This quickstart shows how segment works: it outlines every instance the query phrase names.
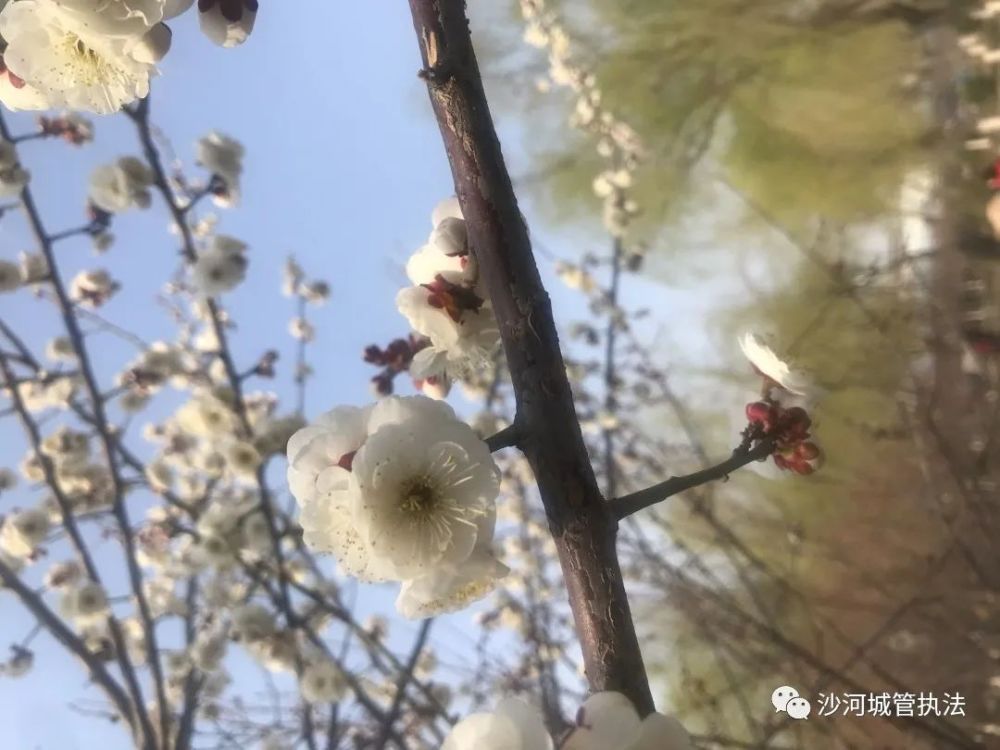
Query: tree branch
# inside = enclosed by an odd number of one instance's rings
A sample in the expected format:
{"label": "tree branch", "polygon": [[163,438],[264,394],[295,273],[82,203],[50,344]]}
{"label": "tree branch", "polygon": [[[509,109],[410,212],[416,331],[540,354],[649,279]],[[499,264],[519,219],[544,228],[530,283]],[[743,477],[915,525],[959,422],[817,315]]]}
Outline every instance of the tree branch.
{"label": "tree branch", "polygon": [[409,0],[424,65],[423,72],[450,162],[457,194],[499,326],[517,401],[517,420],[523,435],[519,445],[533,469],[559,554],[590,684],[593,690],[617,690],[626,695],[644,716],[654,707],[624,587],[615,545],[617,524],[599,490],[581,432],[547,294],[543,286],[492,121],[461,0]]}
{"label": "tree branch", "polygon": [[395,692],[392,703],[380,729],[379,735],[373,746],[377,750],[384,750],[403,704],[406,692],[425,645],[434,621],[433,619],[425,619],[421,626],[404,669],[400,673],[395,686]]}
{"label": "tree branch", "polygon": [[771,455],[775,449],[775,442],[771,439],[765,439],[754,445],[747,440],[734,450],[730,458],[712,467],[695,472],[689,475],[674,477],[648,488],[612,501],[616,517],[620,520],[687,490],[715,481],[728,479],[730,473],[751,463]]}
{"label": "tree branch", "polygon": [[[101,586],[101,577],[77,524],[70,500],[63,491],[51,459],[41,448],[42,438],[37,425],[28,411],[16,387],[12,385],[14,377],[6,357],[0,352],[0,371],[16,412],[27,435],[32,451],[39,461],[46,484],[52,491],[60,510],[62,524],[66,531],[89,579]],[[132,710],[125,715],[132,724],[132,730],[137,740],[143,742],[142,746],[151,750],[156,747],[156,733],[150,721],[137,675],[128,653],[121,627],[113,613],[108,613],[108,629],[115,647],[115,651],[121,670],[132,696]],[[0,326],[7,330],[1,319]]]}
{"label": "tree branch", "polygon": [[[121,535],[128,576],[143,627],[146,657],[152,677],[159,715],[159,736],[162,743],[168,742],[170,713],[165,691],[164,679],[156,635],[156,626],[146,599],[142,583],[142,575],[137,562],[130,520],[125,503],[125,488],[120,474],[114,440],[97,380],[74,309],[59,273],[51,239],[46,232],[30,189],[27,185],[22,189],[20,198],[30,229],[49,268],[49,282],[52,287],[57,305],[77,359],[84,386],[91,400],[95,419],[94,426],[98,433],[108,467],[114,493],[113,512]],[[8,127],[0,116],[0,130],[6,136]]]}
{"label": "tree branch", "polygon": [[99,658],[88,650],[80,638],[62,622],[60,618],[48,607],[38,594],[25,584],[4,562],[0,559],[0,582],[14,593],[42,626],[58,641],[79,659],[87,668],[92,678],[105,692],[116,708],[120,718],[135,728],[137,742],[139,741],[138,730],[135,726],[129,699],[123,689],[113,678]]}
{"label": "tree branch", "polygon": [[516,424],[511,424],[486,439],[486,444],[491,452],[496,452],[505,448],[516,446],[520,437],[520,432]]}

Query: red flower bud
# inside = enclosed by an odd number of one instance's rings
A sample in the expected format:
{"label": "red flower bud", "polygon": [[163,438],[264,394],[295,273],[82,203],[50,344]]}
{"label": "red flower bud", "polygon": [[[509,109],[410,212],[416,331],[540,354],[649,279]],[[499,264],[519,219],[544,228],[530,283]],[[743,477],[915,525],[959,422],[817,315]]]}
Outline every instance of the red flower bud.
{"label": "red flower bud", "polygon": [[815,443],[809,442],[801,442],[796,445],[795,453],[796,457],[806,461],[812,461],[820,457],[820,449]]}
{"label": "red flower bud", "polygon": [[761,401],[746,404],[745,412],[747,419],[753,424],[760,424],[768,431],[777,417],[777,409],[772,405]]}
{"label": "red flower bud", "polygon": [[816,468],[808,462],[804,461],[796,461],[790,465],[793,471],[800,475],[806,476],[815,472]]}
{"label": "red flower bud", "polygon": [[806,411],[801,407],[795,406],[787,409],[782,416],[782,425],[789,429],[807,431],[811,425],[811,419]]}

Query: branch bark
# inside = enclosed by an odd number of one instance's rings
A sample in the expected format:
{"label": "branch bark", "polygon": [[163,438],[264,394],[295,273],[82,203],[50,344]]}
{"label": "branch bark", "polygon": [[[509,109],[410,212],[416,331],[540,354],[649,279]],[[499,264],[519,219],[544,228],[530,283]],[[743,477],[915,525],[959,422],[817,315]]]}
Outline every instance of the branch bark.
{"label": "branch bark", "polygon": [[538,273],[525,223],[520,213],[488,107],[462,0],[409,0],[424,65],[421,76],[427,81],[431,102],[440,127],[469,234],[497,318],[516,397],[519,444],[533,470],[559,554],[591,689],[614,690],[624,693],[644,716],[654,707],[624,587],[615,545],[617,524],[598,487],[579,427],[548,297]]}

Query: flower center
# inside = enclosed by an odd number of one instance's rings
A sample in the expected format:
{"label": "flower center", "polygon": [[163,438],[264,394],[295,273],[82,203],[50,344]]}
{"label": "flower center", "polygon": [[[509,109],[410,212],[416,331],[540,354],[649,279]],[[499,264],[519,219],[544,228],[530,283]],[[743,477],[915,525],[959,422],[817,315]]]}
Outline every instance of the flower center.
{"label": "flower center", "polygon": [[438,494],[425,477],[412,482],[403,488],[400,506],[402,510],[414,514],[426,515],[433,511],[437,504]]}
{"label": "flower center", "polygon": [[71,32],[67,32],[61,41],[60,46],[62,54],[66,62],[66,67],[71,73],[75,80],[86,85],[106,85],[116,80],[121,81],[124,77],[123,73],[118,67],[111,64],[77,35]]}

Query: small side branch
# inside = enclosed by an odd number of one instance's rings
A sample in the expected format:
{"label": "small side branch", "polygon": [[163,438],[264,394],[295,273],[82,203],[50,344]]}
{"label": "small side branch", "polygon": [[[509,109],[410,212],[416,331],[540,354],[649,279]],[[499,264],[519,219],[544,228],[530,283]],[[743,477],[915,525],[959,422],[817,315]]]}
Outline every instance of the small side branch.
{"label": "small side branch", "polygon": [[755,446],[752,440],[747,440],[734,450],[730,458],[715,466],[685,476],[673,477],[663,482],[648,488],[612,501],[612,506],[616,517],[620,520],[687,490],[715,481],[728,479],[729,474],[753,462],[770,456],[776,449],[775,441],[771,438],[758,441]]}
{"label": "small side branch", "polygon": [[485,441],[491,452],[496,452],[505,448],[517,446],[520,436],[520,431],[516,424],[511,424],[488,438]]}

